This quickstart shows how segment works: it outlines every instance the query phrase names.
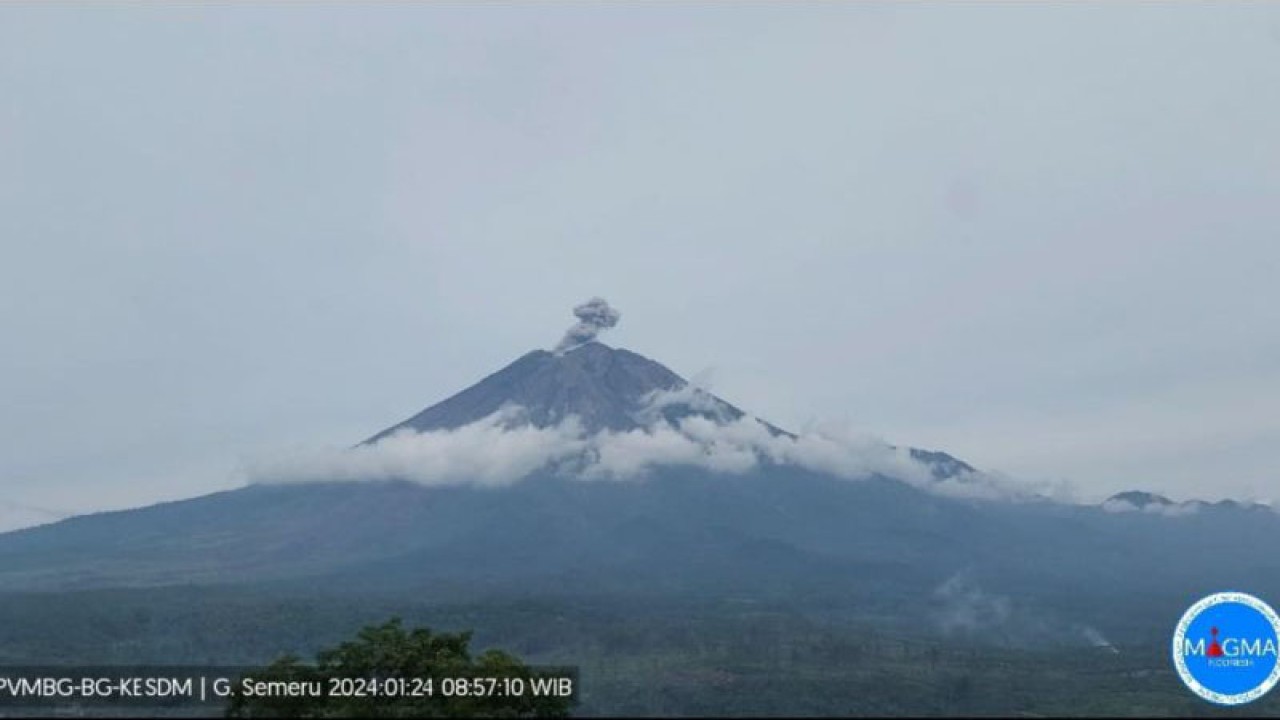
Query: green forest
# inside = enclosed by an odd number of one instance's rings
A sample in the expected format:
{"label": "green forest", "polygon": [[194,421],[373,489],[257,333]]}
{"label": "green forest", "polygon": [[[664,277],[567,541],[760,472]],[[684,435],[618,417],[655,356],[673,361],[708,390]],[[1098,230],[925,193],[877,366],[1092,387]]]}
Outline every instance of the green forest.
{"label": "green forest", "polygon": [[872,618],[835,619],[796,609],[747,601],[645,601],[620,598],[516,599],[486,604],[433,604],[395,597],[314,594],[302,600],[263,589],[187,588],[0,595],[0,665],[48,664],[138,664],[267,666],[284,658],[311,658],[397,616],[407,627],[463,636],[477,657],[492,649],[532,665],[574,666],[581,683],[573,715],[813,715],[1180,716],[1185,717],[1280,716],[1280,696],[1274,694],[1244,708],[1225,709],[1212,706],[1189,694],[1172,672],[1164,641],[1118,645],[1118,651],[1084,646],[1037,647],[985,641],[982,635],[950,636],[931,628],[880,627]]}

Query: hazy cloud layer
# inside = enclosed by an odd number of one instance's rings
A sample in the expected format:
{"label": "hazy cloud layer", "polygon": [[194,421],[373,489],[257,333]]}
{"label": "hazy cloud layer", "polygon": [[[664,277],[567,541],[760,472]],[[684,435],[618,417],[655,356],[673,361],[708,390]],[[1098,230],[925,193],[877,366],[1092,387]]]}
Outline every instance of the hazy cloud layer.
{"label": "hazy cloud layer", "polygon": [[749,415],[727,423],[700,416],[686,417],[674,424],[660,419],[641,429],[586,434],[575,417],[545,429],[522,422],[523,409],[509,406],[489,417],[457,429],[418,433],[407,428],[378,442],[347,449],[301,452],[251,463],[246,472],[251,482],[267,483],[405,479],[430,486],[466,484],[494,486],[512,483],[542,469],[588,480],[629,480],[643,477],[657,467],[678,465],[698,467],[717,473],[741,474],[769,464],[794,466],[850,480],[860,480],[875,476],[891,477],[943,495],[975,499],[1028,500],[1044,496],[1042,488],[979,472],[941,480],[935,479],[929,466],[914,459],[906,448],[896,448],[874,437],[828,430],[791,437],[772,433],[764,424]]}
{"label": "hazy cloud layer", "polygon": [[248,471],[251,481],[272,482],[304,481],[341,481],[403,479],[430,485],[470,484],[499,485],[510,483],[552,463],[583,451],[587,446],[577,423],[572,420],[550,428],[539,428],[526,424],[511,427],[511,421],[522,412],[516,408],[507,408],[483,420],[456,429],[419,433],[407,428],[375,443],[352,448],[297,453],[251,464]]}
{"label": "hazy cloud layer", "polygon": [[350,444],[449,395],[530,350],[554,343],[571,305],[602,292],[628,315],[608,339],[682,371],[716,365],[718,395],[782,427],[799,428],[815,418],[844,418],[895,443],[931,448],[1020,477],[1071,478],[1094,501],[1133,487],[1181,498],[1276,497],[1280,412],[1280,242],[1279,132],[1280,5],[1272,3],[128,3],[114,5],[0,2],[0,176],[0,498],[67,511],[119,508],[228,488],[238,458],[298,444]]}

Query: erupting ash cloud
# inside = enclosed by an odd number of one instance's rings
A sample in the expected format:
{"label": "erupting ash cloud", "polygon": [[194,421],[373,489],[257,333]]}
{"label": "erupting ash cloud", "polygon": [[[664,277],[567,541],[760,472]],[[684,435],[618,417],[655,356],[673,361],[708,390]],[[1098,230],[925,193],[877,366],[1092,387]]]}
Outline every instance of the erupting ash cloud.
{"label": "erupting ash cloud", "polygon": [[555,354],[560,354],[579,345],[593,341],[602,332],[617,325],[621,314],[600,297],[595,297],[582,304],[575,307],[573,313],[580,321],[567,330],[564,336],[554,349]]}

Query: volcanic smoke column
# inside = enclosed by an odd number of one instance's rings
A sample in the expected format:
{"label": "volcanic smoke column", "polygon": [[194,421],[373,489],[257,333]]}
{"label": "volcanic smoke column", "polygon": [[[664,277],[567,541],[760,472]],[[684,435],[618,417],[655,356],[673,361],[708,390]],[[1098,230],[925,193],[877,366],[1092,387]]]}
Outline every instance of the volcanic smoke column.
{"label": "volcanic smoke column", "polygon": [[601,298],[595,297],[575,307],[573,313],[580,321],[567,330],[564,336],[553,351],[558,355],[582,344],[593,341],[603,331],[616,326],[620,318],[620,313]]}

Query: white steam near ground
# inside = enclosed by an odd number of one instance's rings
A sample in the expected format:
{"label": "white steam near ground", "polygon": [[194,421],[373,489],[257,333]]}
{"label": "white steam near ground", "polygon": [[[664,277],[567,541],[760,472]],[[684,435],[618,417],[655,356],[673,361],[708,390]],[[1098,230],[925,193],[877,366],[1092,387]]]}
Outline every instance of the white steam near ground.
{"label": "white steam near ground", "polygon": [[1000,628],[1006,624],[1010,617],[1012,604],[1009,598],[984,591],[968,572],[958,572],[939,585],[933,592],[937,606],[934,616],[942,630],[947,633],[968,633],[988,632]]}
{"label": "white steam near ground", "polygon": [[[874,437],[828,428],[794,437],[772,433],[766,425],[749,415],[729,420],[717,398],[693,387],[653,395],[640,414],[645,426],[627,431],[586,432],[573,416],[554,426],[538,427],[525,421],[524,409],[510,405],[482,420],[455,429],[421,432],[404,429],[370,445],[300,453],[253,463],[247,473],[251,482],[268,483],[376,480],[407,480],[428,486],[463,485],[506,486],[541,470],[589,481],[624,481],[641,478],[661,466],[691,466],[722,474],[744,474],[768,464],[793,466],[850,480],[880,476],[891,477],[943,495],[981,499],[1030,499],[1043,496],[1043,489],[984,473],[969,473],[941,480],[934,477],[931,466],[914,459],[906,448],[898,448]],[[670,422],[660,416],[662,407],[677,403],[705,413]]]}
{"label": "white steam near ground", "polygon": [[1119,649],[1114,646],[1101,632],[1094,628],[1089,626],[1082,626],[1081,631],[1086,640],[1093,646],[1105,649],[1114,654],[1119,654]]}
{"label": "white steam near ground", "polygon": [[1014,603],[1010,597],[985,590],[970,570],[960,570],[934,588],[932,618],[946,635],[976,637],[995,644],[1030,646],[1043,641],[1061,642],[1073,645],[1083,641],[1089,645],[1117,655],[1120,651],[1097,628],[1063,618],[1052,612]]}

